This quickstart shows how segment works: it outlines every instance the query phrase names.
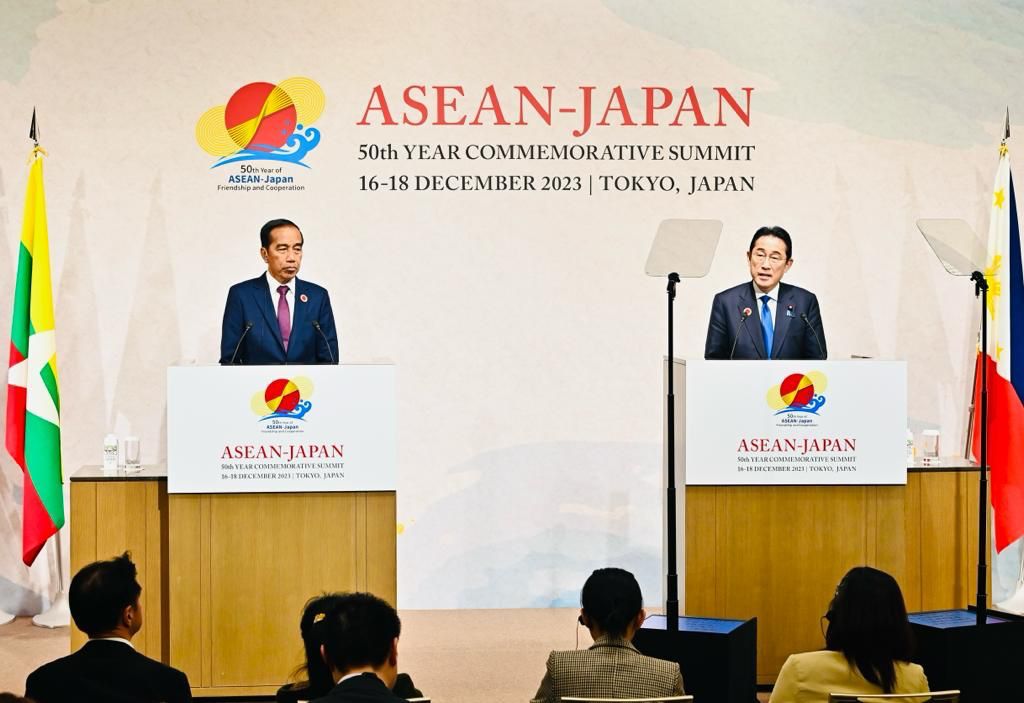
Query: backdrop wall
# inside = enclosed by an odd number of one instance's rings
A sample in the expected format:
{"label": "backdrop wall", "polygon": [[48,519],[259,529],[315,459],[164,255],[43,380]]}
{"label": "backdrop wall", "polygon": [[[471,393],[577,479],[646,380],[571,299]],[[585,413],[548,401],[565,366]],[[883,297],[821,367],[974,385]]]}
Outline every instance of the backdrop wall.
{"label": "backdrop wall", "polygon": [[[270,217],[293,218],[307,235],[302,277],[329,287],[340,328],[343,361],[396,363],[399,389],[399,599],[404,608],[574,605],[586,574],[610,563],[634,570],[652,602],[660,592],[663,282],[643,276],[643,265],[658,222],[669,217],[722,219],[726,225],[712,273],[679,289],[677,351],[684,356],[701,356],[712,294],[747,278],[744,250],[758,225],[781,224],[793,234],[795,264],[785,280],[817,292],[833,359],[855,354],[908,359],[913,427],[940,427],[947,451],[960,448],[974,350],[975,304],[968,285],[945,274],[913,226],[920,216],[962,217],[984,233],[1004,109],[1023,115],[1024,16],[995,0],[958,8],[921,1],[900,4],[774,2],[703,5],[669,2],[307,2],[302,3],[65,1],[4,3],[0,61],[0,273],[13,280],[30,143],[25,137],[34,106],[43,132],[67,471],[100,460],[104,433],[139,434],[146,463],[165,459],[165,366],[216,362],[224,297],[230,284],[259,273],[257,230]],[[195,141],[197,119],[247,83],[312,78],[326,95],[319,145],[298,164],[280,166],[304,190],[218,191],[241,165],[219,166]],[[750,161],[358,160],[360,144],[540,144],[752,146]],[[498,125],[494,110],[481,112],[481,125],[384,125],[380,109],[363,116],[378,84],[400,123],[406,86],[462,86],[453,115],[472,120],[490,84],[512,124],[519,118],[518,85],[578,110],[544,120],[527,104],[527,125]],[[25,612],[40,608],[53,592],[52,564],[20,565],[21,474],[5,454],[0,475],[0,607]],[[580,192],[360,191],[360,176],[463,175],[580,176]],[[681,192],[601,191],[601,176],[674,176]],[[633,126],[616,103],[603,125],[574,138],[582,108],[580,86],[594,86],[595,122],[620,86]],[[688,194],[692,176],[751,178],[753,190]],[[645,126],[645,85],[669,88],[673,107],[655,113],[658,126]],[[750,87],[749,126],[726,103],[721,127],[716,87],[725,87],[745,107],[744,88]],[[695,126],[692,109],[669,126],[690,85],[710,126]],[[9,331],[12,288],[0,284],[0,327]],[[430,122],[438,116],[429,90]]]}

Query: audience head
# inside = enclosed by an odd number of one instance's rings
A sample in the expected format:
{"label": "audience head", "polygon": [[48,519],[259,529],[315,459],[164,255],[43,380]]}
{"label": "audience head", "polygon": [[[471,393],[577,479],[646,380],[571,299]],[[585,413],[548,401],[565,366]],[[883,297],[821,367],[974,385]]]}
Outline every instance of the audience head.
{"label": "audience head", "polygon": [[826,649],[842,652],[850,663],[855,664],[865,679],[881,687],[885,693],[892,693],[895,682],[895,661],[909,661],[912,654],[912,635],[903,596],[896,580],[885,572],[866,566],[852,568],[840,582],[827,612]]}
{"label": "audience head", "polygon": [[137,571],[128,552],[110,560],[94,562],[82,568],[72,579],[68,594],[71,613],[77,627],[91,637],[121,637],[129,639],[142,627],[142,612],[139,601],[141,587],[136,579]]}
{"label": "audience head", "polygon": [[581,595],[581,609],[580,622],[589,628],[595,639],[603,635],[630,639],[646,617],[643,607],[641,590],[634,576],[629,572],[619,568],[610,567],[595,570],[584,584]]}
{"label": "audience head", "polygon": [[369,593],[348,593],[335,596],[331,607],[323,619],[323,644],[321,652],[335,679],[356,671],[373,671],[389,688],[394,685],[397,675],[397,648],[401,625],[399,617],[395,609],[385,601]]}
{"label": "audience head", "polygon": [[6,692],[2,692],[0,695],[0,703],[33,703],[32,699],[21,697],[12,693]]}
{"label": "audience head", "polygon": [[325,695],[335,684],[331,671],[323,658],[322,649],[324,648],[327,619],[335,605],[343,596],[339,594],[324,594],[308,601],[304,608],[300,624],[300,629],[305,652],[305,669],[311,692],[311,697],[319,697]]}

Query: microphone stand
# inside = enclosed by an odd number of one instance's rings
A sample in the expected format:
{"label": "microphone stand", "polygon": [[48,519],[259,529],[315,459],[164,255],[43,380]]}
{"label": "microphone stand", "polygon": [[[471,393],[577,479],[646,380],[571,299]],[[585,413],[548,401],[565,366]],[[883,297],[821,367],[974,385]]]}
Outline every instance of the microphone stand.
{"label": "microphone stand", "polygon": [[981,346],[982,352],[981,369],[980,416],[979,488],[978,533],[979,544],[978,549],[976,619],[976,625],[980,627],[985,624],[987,615],[986,566],[988,511],[988,442],[989,438],[988,413],[988,376],[987,372],[988,360],[987,337],[987,297],[989,286],[985,277],[980,271],[973,271],[971,278],[975,285],[975,295],[981,299]]}
{"label": "microphone stand", "polygon": [[680,280],[678,273],[673,272],[668,275],[667,295],[668,299],[668,383],[666,403],[667,425],[667,533],[668,566],[665,613],[666,617],[666,627],[669,632],[678,632],[679,618],[678,583],[676,552],[676,520],[675,451],[675,406],[673,368],[674,364],[673,313],[676,285]]}

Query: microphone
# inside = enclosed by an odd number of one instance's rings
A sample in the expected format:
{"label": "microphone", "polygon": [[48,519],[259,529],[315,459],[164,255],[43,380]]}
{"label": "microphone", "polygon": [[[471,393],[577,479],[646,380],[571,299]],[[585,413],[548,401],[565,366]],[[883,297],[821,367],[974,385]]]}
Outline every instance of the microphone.
{"label": "microphone", "polygon": [[806,314],[807,313],[800,312],[800,317],[812,334],[818,348],[820,359],[824,360],[827,359],[819,338],[814,328],[810,323]]}
{"label": "microphone", "polygon": [[318,320],[313,320],[312,325],[319,333],[323,339],[327,348],[331,364],[336,364],[330,345],[325,334],[322,329],[320,324]]}
{"label": "microphone", "polygon": [[247,334],[253,326],[254,322],[249,321],[244,322],[244,328],[237,343],[230,361],[228,365],[233,365],[238,354],[242,342]]}
{"label": "microphone", "polygon": [[[751,308],[747,307],[743,309],[740,321],[739,326],[745,328],[745,323],[752,313]],[[733,360],[736,347],[738,343],[739,334],[737,333],[736,337],[732,346],[730,353],[729,360]],[[755,351],[757,351],[756,344],[755,345]],[[753,339],[751,336],[751,340],[753,344]],[[748,335],[750,334],[748,329]]]}

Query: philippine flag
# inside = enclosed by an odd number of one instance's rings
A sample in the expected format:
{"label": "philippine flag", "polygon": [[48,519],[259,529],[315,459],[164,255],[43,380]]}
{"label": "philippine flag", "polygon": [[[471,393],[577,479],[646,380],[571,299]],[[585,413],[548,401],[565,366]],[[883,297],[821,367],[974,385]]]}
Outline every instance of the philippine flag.
{"label": "philippine flag", "polygon": [[[1000,147],[989,226],[988,259],[984,273],[989,285],[988,303],[989,331],[988,348],[979,354],[979,364],[986,363],[989,382],[989,437],[988,458],[991,474],[991,500],[994,514],[995,550],[1001,551],[1024,535],[1024,394],[1024,270],[1016,204],[1008,148],[1004,142]],[[980,372],[974,389],[975,409],[972,448],[975,458],[980,457]]]}

